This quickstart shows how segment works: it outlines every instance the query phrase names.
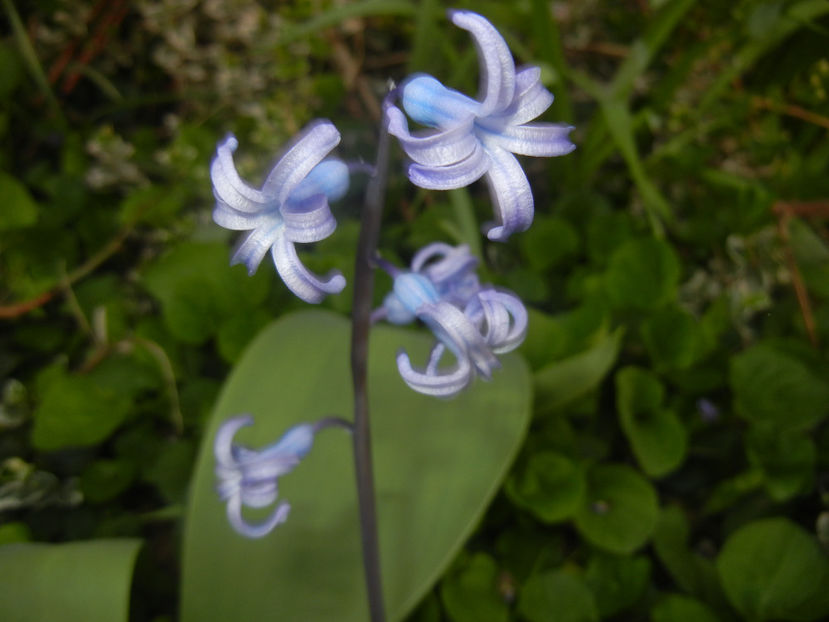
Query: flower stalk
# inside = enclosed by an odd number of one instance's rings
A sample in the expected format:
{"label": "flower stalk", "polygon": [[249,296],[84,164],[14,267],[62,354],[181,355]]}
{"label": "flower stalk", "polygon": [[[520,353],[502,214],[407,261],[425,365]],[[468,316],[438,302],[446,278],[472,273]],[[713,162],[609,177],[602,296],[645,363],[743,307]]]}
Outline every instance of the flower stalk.
{"label": "flower stalk", "polygon": [[367,380],[368,372],[368,352],[374,282],[374,264],[387,183],[390,142],[390,136],[387,130],[387,113],[389,96],[384,103],[379,136],[376,165],[367,185],[359,238],[356,252],[352,317],[351,366],[354,391],[354,452],[364,569],[366,581],[371,622],[385,622],[385,615],[381,576],[375,493],[374,487],[369,418],[369,404]]}

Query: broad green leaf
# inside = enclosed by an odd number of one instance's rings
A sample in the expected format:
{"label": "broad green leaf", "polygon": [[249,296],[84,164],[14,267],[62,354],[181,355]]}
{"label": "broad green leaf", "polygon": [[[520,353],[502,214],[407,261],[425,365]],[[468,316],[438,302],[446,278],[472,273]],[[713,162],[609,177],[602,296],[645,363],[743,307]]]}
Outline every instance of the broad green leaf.
{"label": "broad green leaf", "polygon": [[829,247],[810,227],[800,220],[792,219],[789,224],[789,229],[792,249],[795,259],[810,292],[824,298],[829,298]]}
{"label": "broad green leaf", "polygon": [[582,502],[585,488],[585,481],[582,469],[566,456],[550,451],[544,451],[531,454],[523,466],[515,471],[507,483],[506,492],[514,503],[532,512],[540,521],[552,523],[570,518]]}
{"label": "broad green leaf", "polygon": [[752,522],[735,531],[725,543],[717,560],[717,567],[726,593],[732,605],[748,620],[780,620],[807,621],[824,619],[829,613],[829,560],[816,540],[799,526],[784,518],[770,518]]}
{"label": "broad green leaf", "polygon": [[468,559],[462,559],[456,568],[449,572],[441,584],[441,594],[443,602],[450,619],[454,622],[478,622],[485,620],[492,622],[506,622],[508,618],[507,604],[497,592],[498,568],[494,560],[484,553],[478,553]]}
{"label": "broad green leaf", "polygon": [[650,356],[657,367],[662,369],[679,370],[686,369],[692,365],[700,352],[702,345],[702,335],[696,320],[687,312],[677,307],[669,307],[656,311],[644,320],[640,328],[643,340]]}
{"label": "broad green leaf", "polygon": [[730,366],[730,382],[734,397],[734,406],[737,413],[752,422],[766,424],[781,429],[802,429],[811,427],[823,419],[829,410],[829,382],[815,375],[810,368],[792,356],[765,344],[761,343],[733,357]]}
{"label": "broad green leaf", "polygon": [[651,563],[649,558],[642,556],[617,556],[595,551],[591,557],[585,573],[585,579],[594,596],[598,610],[603,618],[611,616],[631,606],[641,597],[649,583],[651,572]]}
{"label": "broad green leaf", "polygon": [[623,331],[620,329],[603,338],[590,348],[583,352],[545,366],[534,374],[533,381],[536,393],[536,405],[539,410],[547,412],[555,409],[586,394],[598,386],[613,366],[617,358]]}
{"label": "broad green leaf", "polygon": [[16,544],[0,547],[0,617],[5,622],[31,622],[35,621],[64,622],[115,622],[128,620],[130,587],[134,562],[141,544],[140,540],[93,540],[61,544]]}
{"label": "broad green leaf", "polygon": [[0,547],[10,544],[26,542],[30,541],[32,537],[31,532],[27,524],[22,522],[10,522],[0,525]]}
{"label": "broad green leaf", "polygon": [[[347,319],[324,311],[289,315],[268,327],[249,347],[226,384],[205,434],[192,485],[183,551],[182,621],[187,622],[268,619],[276,611],[286,620],[365,622],[367,616],[350,439],[340,430],[327,430],[316,439],[314,448],[293,473],[279,480],[279,494],[292,504],[288,522],[263,539],[252,541],[237,535],[226,522],[224,507],[216,495],[212,443],[218,425],[232,414],[251,413],[256,417],[255,425],[239,433],[240,441],[257,448],[276,439],[292,424],[334,414],[348,417],[352,409],[348,346],[350,339]],[[426,360],[432,340],[427,333],[380,326],[372,332],[369,362],[373,440],[385,598],[389,620],[401,620],[436,582],[477,523],[519,448],[529,418],[531,395],[528,371],[519,357],[507,356],[491,382],[478,381],[461,395],[448,401],[415,394],[400,379],[394,362],[396,351],[405,347],[416,364]]]}
{"label": "broad green leaf", "polygon": [[648,311],[664,305],[675,298],[680,275],[680,265],[674,250],[667,242],[653,238],[629,240],[614,252],[605,275],[605,287],[611,302],[618,308]]}
{"label": "broad green leaf", "polygon": [[93,445],[105,439],[126,419],[131,407],[131,398],[117,387],[112,387],[99,383],[93,377],[61,373],[49,382],[34,414],[34,425],[32,433],[32,443],[36,448],[47,451],[71,447]]}
{"label": "broad green leaf", "polygon": [[755,425],[749,429],[746,441],[746,450],[750,463],[763,472],[765,487],[772,499],[779,502],[785,501],[798,494],[812,491],[817,461],[817,452],[814,441],[800,430],[785,430],[781,431],[761,425]]}
{"label": "broad green leaf", "polygon": [[24,185],[7,173],[0,171],[0,194],[3,198],[3,206],[0,210],[0,231],[8,230],[26,227],[35,223],[38,215],[38,206]]}
{"label": "broad green leaf", "polygon": [[655,491],[648,481],[633,469],[625,465],[603,464],[593,467],[588,473],[588,488],[582,505],[575,517],[575,524],[581,534],[594,545],[611,553],[628,554],[643,545],[651,535],[658,517],[658,499]]}
{"label": "broad green leaf", "polygon": [[663,406],[664,388],[656,376],[647,370],[630,366],[618,371],[615,376],[616,386],[616,403],[622,428],[641,467],[650,477],[661,477],[676,469],[684,461],[687,445],[687,434],[681,422],[675,414]]}
{"label": "broad green leaf", "polygon": [[85,500],[95,503],[105,502],[115,497],[126,489],[132,482],[136,474],[136,469],[134,463],[124,460],[112,460],[102,459],[94,462],[85,469],[81,477],[81,489]]}
{"label": "broad green leaf", "polygon": [[671,594],[659,601],[652,609],[650,618],[651,622],[719,622],[719,618],[707,607],[702,603],[690,597],[678,594]]}
{"label": "broad green leaf", "polygon": [[530,622],[549,622],[553,619],[557,622],[598,622],[600,618],[592,594],[585,584],[582,578],[566,571],[554,571],[531,576],[524,585],[519,598],[518,607],[519,613]]}

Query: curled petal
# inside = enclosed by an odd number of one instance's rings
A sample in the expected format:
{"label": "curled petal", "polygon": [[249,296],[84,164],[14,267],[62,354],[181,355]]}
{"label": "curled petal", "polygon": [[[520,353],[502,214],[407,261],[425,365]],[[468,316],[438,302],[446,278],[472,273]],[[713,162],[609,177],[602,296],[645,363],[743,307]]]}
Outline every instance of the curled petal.
{"label": "curled petal", "polygon": [[308,243],[315,242],[325,239],[333,233],[337,225],[336,221],[331,212],[328,204],[328,200],[324,194],[316,194],[300,201],[291,199],[281,210],[285,225],[285,236],[292,242]]}
{"label": "curled petal", "polygon": [[449,302],[440,301],[434,304],[425,304],[417,312],[418,318],[428,325],[437,339],[443,343],[459,359],[468,359],[472,364],[475,370],[488,380],[491,376],[492,372],[499,367],[498,361],[486,343],[471,319]]}
{"label": "curled petal", "polygon": [[[417,252],[412,259],[411,266],[413,271],[422,272],[428,276],[430,280],[438,286],[455,279],[475,270],[478,264],[478,259],[471,254],[467,245],[455,247],[445,243],[438,242],[427,245]],[[440,259],[429,264],[435,257]]]}
{"label": "curled petal", "polygon": [[512,104],[500,115],[495,115],[496,118],[500,118],[509,125],[521,125],[536,118],[546,111],[554,101],[554,96],[540,82],[541,69],[537,67],[531,66],[520,69],[516,75],[516,92]]}
{"label": "curled petal", "polygon": [[264,222],[273,217],[274,211],[262,211],[257,213],[243,212],[230,208],[226,203],[218,202],[213,210],[212,217],[215,223],[227,229],[241,231],[255,229]]}
{"label": "curled petal", "polygon": [[397,364],[399,372],[402,378],[411,388],[420,393],[433,396],[444,397],[455,395],[470,383],[474,375],[473,370],[468,359],[458,358],[457,364],[453,370],[446,373],[439,373],[435,370],[431,373],[418,371],[413,368],[407,354],[402,350],[397,356]]}
{"label": "curled petal", "polygon": [[286,285],[295,295],[309,303],[318,303],[328,294],[339,293],[345,286],[346,282],[341,273],[333,271],[324,279],[319,278],[306,269],[297,256],[293,243],[281,234],[275,241],[271,249],[273,258],[277,271]]}
{"label": "curled petal", "polygon": [[236,468],[236,459],[233,452],[233,440],[239,429],[249,426],[253,424],[253,417],[248,414],[233,417],[222,423],[214,439],[214,455],[218,465],[228,469],[232,469]]}
{"label": "curled petal", "polygon": [[237,495],[228,500],[227,509],[227,517],[234,530],[238,533],[249,538],[256,539],[263,537],[269,533],[278,525],[284,523],[287,519],[290,510],[290,506],[286,501],[279,504],[269,518],[258,524],[251,524],[246,522],[241,514],[242,504],[241,497]]}
{"label": "curled petal", "polygon": [[491,141],[510,152],[523,155],[544,157],[559,156],[569,153],[575,149],[575,145],[569,140],[569,133],[575,128],[565,124],[555,124],[540,123],[505,127],[496,133],[486,131],[485,141]]}
{"label": "curled petal", "polygon": [[508,352],[519,346],[523,341],[526,335],[528,319],[526,310],[520,299],[510,293],[489,288],[480,291],[476,297],[480,303],[484,320],[486,324],[486,331],[484,338],[494,353],[499,354]]}
{"label": "curled petal", "polygon": [[266,179],[262,191],[266,196],[271,197],[279,204],[284,204],[288,197],[300,183],[325,157],[340,141],[340,135],[337,129],[329,120],[319,120],[307,126],[297,138],[294,143],[279,160]]}
{"label": "curled petal", "polygon": [[253,275],[267,252],[277,240],[284,237],[284,228],[282,219],[277,214],[273,214],[266,221],[242,238],[231,258],[231,265],[242,264],[246,265],[249,275]]}
{"label": "curled petal", "polygon": [[513,100],[516,79],[514,62],[504,39],[489,21],[477,14],[469,11],[458,10],[449,12],[450,18],[455,25],[470,32],[475,40],[481,66],[479,97],[483,98],[478,114],[483,117],[506,109]]}
{"label": "curled petal", "polygon": [[230,133],[218,146],[216,155],[211,163],[210,174],[215,197],[220,203],[240,212],[257,213],[267,208],[270,202],[270,198],[267,194],[250,187],[242,181],[235,167],[232,155],[238,146],[238,140]]}
{"label": "curled petal", "polygon": [[389,120],[388,127],[389,133],[398,138],[401,145],[408,156],[416,163],[427,166],[443,166],[453,164],[465,159],[471,155],[475,149],[478,139],[473,133],[474,117],[470,115],[449,129],[441,131],[435,131],[428,135],[415,136],[410,133],[403,113],[397,108],[393,106],[387,110]]}
{"label": "curled petal", "polygon": [[470,156],[464,160],[452,165],[436,167],[423,166],[418,164],[411,164],[407,171],[410,181],[420,187],[430,189],[445,190],[464,187],[479,179],[490,168],[490,162],[485,151],[480,144],[476,142],[475,148]]}
{"label": "curled petal", "polygon": [[487,150],[491,163],[487,176],[490,192],[498,213],[500,225],[490,228],[486,235],[491,241],[504,241],[513,233],[526,230],[532,222],[533,218],[534,205],[531,190],[525,174],[514,155],[503,149],[495,147]]}

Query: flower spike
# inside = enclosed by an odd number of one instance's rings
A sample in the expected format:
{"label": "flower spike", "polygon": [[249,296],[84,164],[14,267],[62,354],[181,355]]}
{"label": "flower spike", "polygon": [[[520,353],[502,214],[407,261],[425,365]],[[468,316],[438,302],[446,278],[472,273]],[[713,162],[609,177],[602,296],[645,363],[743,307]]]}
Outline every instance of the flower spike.
{"label": "flower spike", "polygon": [[216,203],[212,219],[226,229],[250,231],[240,242],[231,260],[232,264],[243,263],[253,275],[269,249],[279,275],[293,293],[307,302],[319,303],[326,295],[341,292],[345,285],[345,278],[336,271],[321,279],[306,269],[297,256],[294,244],[315,242],[327,238],[337,227],[327,202],[343,197],[348,187],[348,167],[338,159],[323,159],[340,142],[340,134],[330,121],[318,121],[306,127],[272,169],[261,190],[252,189],[238,175],[233,160],[233,153],[239,145],[234,135],[228,135],[218,146],[210,170]]}
{"label": "flower spike", "polygon": [[553,103],[553,96],[540,82],[540,68],[528,67],[517,70],[506,43],[491,23],[476,13],[458,10],[448,12],[454,24],[470,32],[477,47],[481,71],[478,101],[444,86],[433,77],[423,74],[414,75],[401,85],[403,108],[414,121],[434,129],[412,135],[404,114],[396,107],[390,106],[388,131],[397,138],[412,162],[408,168],[408,176],[413,183],[424,188],[443,190],[464,187],[485,175],[494,203],[498,222],[486,232],[491,240],[504,241],[513,233],[526,230],[533,220],[534,204],[529,182],[514,154],[544,157],[565,155],[575,148],[569,138],[572,127],[564,124],[530,123]]}

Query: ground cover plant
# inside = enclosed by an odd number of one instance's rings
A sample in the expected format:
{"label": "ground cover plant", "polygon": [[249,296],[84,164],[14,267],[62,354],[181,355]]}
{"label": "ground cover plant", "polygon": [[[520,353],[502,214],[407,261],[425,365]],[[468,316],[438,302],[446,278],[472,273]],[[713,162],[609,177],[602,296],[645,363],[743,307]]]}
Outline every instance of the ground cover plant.
{"label": "ground cover plant", "polygon": [[[829,2],[822,0],[711,2],[700,0],[480,3],[390,0],[249,3],[187,0],[2,2],[0,210],[0,618],[11,620],[174,620],[244,619],[361,620],[368,619],[348,431],[326,430],[297,469],[279,479],[279,497],[292,503],[289,519],[262,538],[245,540],[230,525],[216,487],[213,439],[229,417],[251,412],[256,423],[238,435],[255,449],[276,441],[293,425],[333,414],[349,418],[348,327],[361,208],[375,156],[378,125],[389,84],[421,71],[471,98],[478,84],[479,57],[468,32],[447,20],[446,9],[473,9],[496,27],[519,65],[540,67],[539,82],[557,97],[540,121],[571,124],[575,151],[561,158],[520,158],[535,201],[533,225],[502,240],[484,237],[494,206],[484,181],[445,191],[417,188],[403,148],[392,148],[379,248],[385,266],[412,267],[419,250],[436,241],[469,249],[481,281],[514,293],[528,310],[526,339],[486,380],[476,377],[453,399],[417,395],[402,381],[394,358],[403,346],[416,373],[434,344],[429,327],[373,329],[369,362],[381,568],[387,619],[451,622],[573,620],[820,620],[829,615],[829,500],[827,216],[829,212]],[[251,253],[231,268],[236,234],[215,225],[212,162],[229,132],[236,137],[235,167],[257,189],[285,144],[316,118],[331,119],[342,139],[334,154],[354,168],[348,190],[330,206],[338,224],[335,235],[297,248],[303,265],[315,274],[342,271],[346,295],[326,295],[310,313],[265,260],[250,277]],[[379,270],[371,308],[386,308],[394,280]]]}

